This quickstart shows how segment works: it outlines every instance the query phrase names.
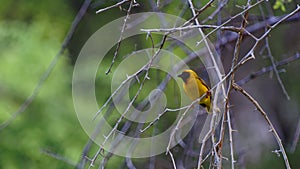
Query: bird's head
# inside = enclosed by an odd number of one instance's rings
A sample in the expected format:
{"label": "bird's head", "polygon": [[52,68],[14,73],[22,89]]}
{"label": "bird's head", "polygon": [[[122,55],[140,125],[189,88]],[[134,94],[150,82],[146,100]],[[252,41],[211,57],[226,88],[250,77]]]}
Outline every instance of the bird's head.
{"label": "bird's head", "polygon": [[182,80],[186,83],[191,76],[193,76],[197,77],[197,74],[192,70],[185,70],[180,74],[177,76],[183,79]]}

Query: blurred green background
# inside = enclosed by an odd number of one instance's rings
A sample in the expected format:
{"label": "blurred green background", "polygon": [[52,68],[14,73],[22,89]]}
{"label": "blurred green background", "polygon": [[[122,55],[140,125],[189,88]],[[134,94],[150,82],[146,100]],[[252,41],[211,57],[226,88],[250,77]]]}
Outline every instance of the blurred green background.
{"label": "blurred green background", "polygon": [[[114,19],[125,15],[127,13],[118,8],[114,8],[98,15],[94,14],[96,10],[116,3],[116,1],[94,1],[76,30],[68,48],[60,59],[49,77],[32,103],[25,111],[14,119],[10,125],[0,131],[0,168],[7,169],[30,168],[74,168],[80,157],[88,137],[82,129],[74,111],[72,100],[72,74],[73,66],[79,51],[89,36],[103,25]],[[0,0],[0,119],[1,123],[10,118],[12,114],[18,110],[20,106],[32,92],[47,68],[60,49],[67,32],[83,1],[61,0],[49,0],[39,1],[35,0],[25,1],[14,1]],[[299,61],[286,68],[288,72],[282,75],[283,79],[292,100],[287,102],[282,94],[276,95],[277,99],[273,104],[283,104],[277,112],[284,113],[287,109],[292,113],[286,113],[285,119],[281,122],[274,118],[279,123],[284,123],[282,128],[278,127],[281,131],[284,143],[287,147],[291,146],[299,114],[300,90],[299,86],[300,78],[293,72],[299,72]],[[300,26],[299,22],[280,27],[272,33],[271,45],[275,56],[279,61],[284,56],[289,56],[298,51],[300,46],[298,29]],[[247,168],[283,168],[283,160],[272,153],[273,148],[268,147],[258,155],[264,159],[257,162],[252,159],[247,163]],[[185,3],[179,0],[170,2],[162,1],[165,5],[160,11],[178,16]],[[299,145],[294,153],[288,153],[293,168],[300,168],[300,150]],[[134,8],[134,12],[156,11],[152,4],[157,1],[140,1],[141,8]],[[245,72],[236,77],[242,77],[250,72],[249,67],[254,71],[269,64],[264,59],[258,58],[262,62],[253,66],[249,66]],[[118,157],[114,157],[110,162],[107,168],[117,168],[125,159]],[[294,3],[285,5],[286,11],[275,10],[275,15],[282,15],[294,8]],[[249,83],[250,89],[264,90],[259,83]],[[108,82],[98,81],[98,86],[110,88]],[[119,55],[128,54],[130,48],[123,47]],[[229,4],[227,11],[237,5],[242,1],[237,1]],[[100,105],[108,96],[108,92],[106,97],[98,97]],[[270,91],[281,91],[276,84]],[[103,64],[108,67],[111,61],[107,59]],[[129,45],[133,48],[135,42],[128,41]],[[96,145],[91,151],[91,155],[96,151]],[[181,17],[190,18],[189,14],[185,14]],[[205,18],[209,15],[205,13],[200,18]],[[297,32],[292,37],[289,32]],[[263,104],[270,105],[269,101]],[[194,3],[201,6],[200,2]],[[273,84],[278,83],[273,79]],[[264,79],[270,79],[266,75]],[[265,144],[261,143],[262,149]]]}
{"label": "blurred green background", "polygon": [[[0,56],[1,60],[0,67],[0,121],[3,122],[19,109],[20,106],[32,92],[51,61],[60,49],[62,42],[73,19],[76,12],[76,4],[72,4],[72,1],[2,1],[0,3]],[[68,51],[60,58],[54,70],[31,105],[7,127],[0,131],[0,168],[14,169],[17,168],[72,168],[71,165],[55,159],[44,153],[50,151],[67,157],[74,166],[80,155],[85,142],[88,138],[83,131],[78,122],[73,108],[71,91],[72,71],[71,59],[68,58]]]}

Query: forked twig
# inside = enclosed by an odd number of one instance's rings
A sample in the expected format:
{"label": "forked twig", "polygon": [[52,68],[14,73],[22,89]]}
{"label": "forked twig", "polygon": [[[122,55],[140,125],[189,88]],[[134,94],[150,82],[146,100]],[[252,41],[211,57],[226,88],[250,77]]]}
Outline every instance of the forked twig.
{"label": "forked twig", "polygon": [[[138,89],[138,90],[133,98],[130,102],[126,109],[121,115],[121,116],[117,121],[114,126],[112,130],[106,135],[104,140],[98,149],[98,150],[92,159],[89,168],[93,167],[94,164],[96,160],[101,153],[101,150],[102,152],[104,146],[108,140],[117,130],[117,128],[121,122],[124,118],[127,113],[128,113],[130,108],[133,104],[137,98],[142,89],[144,84],[147,79],[149,79],[148,75],[149,71],[150,68],[154,59],[158,56],[164,45],[167,35],[164,35],[162,41],[158,50],[156,51],[148,62],[148,63],[143,66],[142,69],[139,70],[135,73],[133,74],[137,74],[141,71],[146,69],[146,73],[143,79],[140,84],[140,86]],[[109,102],[112,98],[112,95],[115,95],[117,92],[117,90],[120,90],[124,84],[128,82],[128,78],[125,80],[124,80],[114,92],[111,96],[100,109],[96,114],[94,117],[94,120],[100,112],[103,110],[103,106]],[[130,78],[136,77],[134,76],[130,76]]]}
{"label": "forked twig", "polygon": [[121,43],[123,39],[123,35],[126,27],[127,21],[129,18],[134,2],[134,0],[131,0],[129,7],[127,11],[126,17],[125,17],[123,25],[121,30],[119,39],[117,43],[117,46],[114,53],[113,58],[110,65],[108,69],[105,73],[106,75],[110,73],[111,70],[113,65],[114,65],[116,57],[117,57],[121,44]]}
{"label": "forked twig", "polygon": [[[277,80],[284,94],[288,100],[290,99],[289,94],[288,94],[286,89],[283,83],[279,74],[279,72],[276,65],[275,60],[270,47],[269,42],[269,38],[265,38],[265,49],[267,50],[267,54],[271,62],[273,68],[273,72],[275,73]],[[260,8],[261,13],[262,17],[265,20],[266,19],[264,13],[264,12],[261,6],[259,6]],[[265,27],[265,32],[268,28],[269,27]]]}
{"label": "forked twig", "polygon": [[[231,168],[234,169],[234,162],[235,164],[234,155],[233,140],[231,122],[229,106],[229,101],[230,97],[229,95],[232,89],[232,84],[234,83],[235,79],[235,69],[234,68],[237,64],[241,48],[240,48],[244,35],[244,31],[247,24],[247,20],[248,16],[249,13],[247,9],[250,7],[250,1],[248,0],[247,4],[246,11],[243,16],[243,20],[240,26],[241,30],[242,31],[238,32],[238,36],[234,49],[234,55],[232,59],[231,68],[231,69],[233,72],[230,77],[229,84],[226,97],[227,97],[226,102],[224,118],[223,117],[222,126],[223,126],[225,122],[227,122],[229,138],[230,151],[231,159]],[[222,127],[221,130],[220,142],[218,143],[219,151],[220,151],[219,154],[218,154],[221,160],[220,164],[221,162],[222,164],[222,153],[223,143],[224,139],[225,127]]]}
{"label": "forked twig", "polygon": [[[264,74],[273,70],[273,65],[266,67],[264,67],[261,69],[245,77],[237,82],[236,83],[240,86],[244,85],[245,84],[251,80],[263,75]],[[294,54],[296,55],[287,58],[275,63],[276,67],[279,67],[290,63],[296,60],[300,59],[300,54],[298,53]]]}

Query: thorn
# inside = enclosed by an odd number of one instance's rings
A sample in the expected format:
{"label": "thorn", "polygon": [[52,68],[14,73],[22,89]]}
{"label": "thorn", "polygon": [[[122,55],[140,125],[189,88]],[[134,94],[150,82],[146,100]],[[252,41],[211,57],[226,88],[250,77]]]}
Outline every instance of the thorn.
{"label": "thorn", "polygon": [[147,31],[146,40],[148,40],[148,39],[151,34],[150,30],[148,33]]}
{"label": "thorn", "polygon": [[106,157],[104,155],[104,149],[102,148],[101,147],[100,154],[102,157]]}
{"label": "thorn", "polygon": [[93,160],[87,156],[84,156],[84,158],[91,162]]}
{"label": "thorn", "polygon": [[114,132],[119,133],[124,135],[127,134],[123,131],[117,130]]}
{"label": "thorn", "polygon": [[277,71],[279,72],[277,73],[286,73],[286,69],[281,69]]}
{"label": "thorn", "polygon": [[228,107],[229,109],[235,107],[235,105],[230,104]]}
{"label": "thorn", "polygon": [[244,7],[239,5],[235,5],[237,8],[244,9]]}
{"label": "thorn", "polygon": [[230,160],[226,157],[222,156],[222,159],[229,161],[227,160]]}
{"label": "thorn", "polygon": [[256,58],[254,54],[255,53],[252,53],[250,54],[251,58],[255,59]]}
{"label": "thorn", "polygon": [[283,151],[280,150],[276,150],[272,151],[274,153],[278,156],[276,157],[280,157],[280,153]]}
{"label": "thorn", "polygon": [[268,132],[272,132],[273,131],[272,127],[269,127],[269,128]]}
{"label": "thorn", "polygon": [[140,84],[140,80],[139,80],[138,76],[135,76],[136,79],[139,84]]}

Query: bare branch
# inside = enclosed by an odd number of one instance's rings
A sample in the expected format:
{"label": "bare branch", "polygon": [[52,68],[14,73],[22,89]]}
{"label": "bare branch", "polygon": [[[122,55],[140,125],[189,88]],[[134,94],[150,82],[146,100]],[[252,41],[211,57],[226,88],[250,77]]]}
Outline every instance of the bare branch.
{"label": "bare branch", "polygon": [[127,157],[126,160],[126,164],[129,169],[137,169],[134,165],[132,161],[132,159]]}
{"label": "bare branch", "polygon": [[[206,143],[209,138],[210,136],[211,138],[213,131],[214,133],[215,127],[215,123],[216,115],[217,114],[213,113],[211,122],[210,126],[210,130],[207,132],[203,139],[201,143],[202,144],[200,150],[198,160],[197,169],[201,169],[201,167],[203,163],[208,157],[210,155],[212,155],[212,150],[211,152],[208,156],[207,154],[207,157],[203,159],[204,149],[206,145]],[[213,147],[216,145],[212,145]]]}
{"label": "bare branch", "polygon": [[181,107],[176,109],[172,109],[166,108],[163,112],[159,113],[157,117],[152,121],[144,128],[140,130],[140,132],[144,132],[145,131],[155,124],[155,122],[157,122],[161,117],[162,116],[167,112],[176,112],[182,110],[187,109],[190,107],[188,106],[183,106],[185,107]]}
{"label": "bare branch", "polygon": [[[269,44],[269,38],[265,38],[265,43],[267,51],[267,54],[270,60],[273,67],[273,71],[274,71],[278,82],[283,92],[287,99],[288,100],[290,99],[289,94],[288,94],[284,85],[281,79],[278,71],[276,66],[274,56],[272,54]],[[265,15],[264,17],[263,12],[261,12],[264,19]],[[268,28],[266,26],[265,30],[266,32]]]}
{"label": "bare branch", "polygon": [[[229,23],[230,22],[234,19],[241,15],[245,14],[245,13],[256,6],[264,1],[265,0],[260,0],[258,1],[252,5],[251,5],[246,9],[239,13],[235,15],[226,21],[210,32],[203,37],[205,39],[211,35],[213,33],[218,30],[222,27]],[[204,40],[202,40],[198,42],[199,44]]]}
{"label": "bare branch", "polygon": [[[133,75],[137,75],[140,71],[145,70],[146,70],[146,72],[144,77],[140,84],[140,86],[138,89],[138,90],[133,98],[130,102],[126,109],[122,114],[120,118],[118,119],[113,128],[108,134],[109,135],[106,135],[104,140],[100,146],[97,152],[94,156],[91,162],[90,166],[91,168],[94,164],[96,160],[101,153],[105,144],[108,140],[117,130],[117,128],[125,116],[129,111],[130,108],[133,104],[137,98],[143,87],[145,82],[149,77],[148,76],[149,70],[151,66],[153,61],[159,54],[165,42],[167,35],[164,35],[159,49],[156,51],[147,64],[142,67],[143,68],[139,70]],[[123,81],[106,102],[105,104],[106,104],[112,99],[112,95],[117,93],[117,91],[121,89],[124,84],[127,83],[129,78],[132,78],[136,76],[130,76],[130,77]],[[102,110],[104,105],[103,104],[102,108],[97,112],[94,118],[94,120],[101,111],[100,110]]]}
{"label": "bare branch", "polygon": [[185,26],[192,22],[204,11],[209,7],[213,5],[211,4],[215,1],[214,0],[210,0],[209,3],[208,1],[206,5],[205,5],[200,9],[199,10],[195,9],[196,13],[197,11],[196,15],[195,15],[190,19],[183,24],[182,26]]}
{"label": "bare branch", "polygon": [[170,156],[172,161],[173,167],[175,169],[177,169],[176,165],[175,160],[172,153],[170,152],[172,151],[168,151],[168,153]]}
{"label": "bare branch", "polygon": [[271,26],[270,25],[269,29],[257,40],[260,41],[266,38],[273,29],[286,20],[292,16],[296,14],[300,11],[300,5],[298,5],[296,9],[288,14],[286,15],[277,22]]}
{"label": "bare branch", "polygon": [[[265,67],[245,77],[237,82],[236,83],[241,86],[245,84],[251,80],[256,78],[264,74],[273,70],[274,66],[272,64],[271,66]],[[298,53],[295,54],[295,55],[288,58],[282,60],[276,63],[275,64],[276,67],[280,67],[284,65],[288,64],[299,59],[300,58],[300,54]]]}
{"label": "bare branch", "polygon": [[[231,159],[231,168],[234,169],[234,162],[235,164],[234,156],[233,139],[232,135],[232,131],[229,106],[229,95],[232,89],[232,84],[234,83],[235,79],[235,70],[237,70],[233,68],[237,65],[238,57],[239,59],[240,48],[242,41],[244,33],[243,29],[244,30],[247,24],[248,12],[248,10],[245,11],[243,18],[244,18],[242,22],[240,27],[243,28],[238,34],[238,36],[234,50],[234,55],[232,59],[231,69],[233,72],[230,77],[229,86],[227,92],[227,96],[225,110],[226,114],[225,114],[222,122],[224,126],[224,123],[226,120],[227,122],[228,129],[229,135],[229,140]],[[219,153],[218,154],[222,163],[222,150],[224,138],[224,128],[226,127],[222,127],[221,130],[222,135],[220,136],[219,149],[218,148]],[[250,7],[250,0],[249,2],[248,0],[246,9]]]}
{"label": "bare branch", "polygon": [[121,30],[119,39],[117,43],[117,47],[116,47],[112,61],[108,69],[105,73],[106,75],[110,73],[111,69],[115,62],[115,60],[118,54],[121,44],[122,40],[123,40],[123,36],[127,21],[130,15],[134,2],[134,0],[131,0],[129,7],[127,11],[127,14],[124,20],[124,22]]}
{"label": "bare branch", "polygon": [[267,115],[258,102],[247,92],[242,88],[235,83],[233,84],[233,88],[241,93],[253,103],[254,105],[264,118],[268,124],[271,129],[271,131],[273,134],[275,138],[280,149],[280,153],[282,154],[285,164],[286,168],[289,169],[291,168],[289,163],[288,158],[285,151],[284,146],[283,146],[280,138],[272,123]]}
{"label": "bare branch", "polygon": [[41,149],[41,151],[42,153],[47,155],[53,158],[63,162],[70,165],[71,166],[75,167],[76,165],[77,164],[73,161],[59,154],[54,152],[49,149]]}
{"label": "bare branch", "polygon": [[99,10],[95,12],[97,13],[97,14],[110,9],[116,7],[117,7],[129,1],[132,1],[130,0],[123,0],[113,5],[107,7]]}
{"label": "bare branch", "polygon": [[141,31],[148,32],[165,32],[172,33],[174,32],[188,30],[197,28],[201,28],[208,29],[206,28],[215,29],[217,28],[223,30],[227,30],[235,32],[239,32],[244,28],[240,28],[232,26],[224,26],[220,27],[216,25],[188,25],[190,26],[178,27],[172,28],[150,29],[141,29]]}
{"label": "bare branch", "polygon": [[193,101],[186,109],[182,114],[173,130],[172,131],[170,135],[169,143],[168,144],[166,153],[168,153],[170,150],[172,142],[175,136],[176,132],[179,128],[179,125],[180,127],[182,120],[183,122],[183,119],[191,108],[195,105],[198,104],[201,99],[206,96],[206,93],[204,94],[199,98]]}
{"label": "bare branch", "polygon": [[234,130],[232,128],[231,123],[232,123],[229,110],[226,112],[227,120],[228,129],[229,131],[228,130],[229,136],[229,143],[230,147],[231,161],[231,168],[234,169],[234,165],[236,161],[235,162],[234,155],[233,140],[233,134],[232,134]]}
{"label": "bare branch", "polygon": [[208,20],[212,20],[219,12],[220,14],[220,11],[224,8],[228,1],[229,0],[225,0],[223,1],[219,1],[219,4],[217,9],[209,16],[204,20],[203,19],[203,23],[207,22]]}
{"label": "bare branch", "polygon": [[299,117],[297,127],[295,132],[294,137],[291,148],[291,152],[294,152],[296,149],[296,147],[298,143],[300,135],[300,119]]}
{"label": "bare branch", "polygon": [[[255,73],[246,77],[235,84],[235,74],[241,66],[250,60],[255,59],[254,52],[257,48],[258,44],[263,41],[267,41],[272,29],[276,28],[280,23],[287,22],[289,18],[291,19],[293,15],[299,12],[299,6],[292,12],[282,17],[263,18],[263,21],[256,22],[255,24],[248,26],[247,21],[249,10],[261,4],[265,0],[257,0],[254,4],[250,4],[250,0],[241,12],[226,20],[221,25],[221,14],[223,7],[227,4],[227,0],[218,3],[218,8],[211,14],[211,18],[219,14],[217,25],[201,25],[197,18],[204,11],[210,7],[214,0],[210,0],[199,10],[195,10],[192,0],[188,0],[187,3],[192,13],[192,17],[182,25],[178,27],[163,29],[142,29],[141,31],[147,32],[152,44],[154,50],[154,42],[151,32],[164,32],[165,36],[178,31],[184,31],[192,29],[198,29],[200,34],[203,38],[198,43],[204,42],[205,48],[202,53],[208,53],[212,61],[215,62],[214,58],[216,57],[208,43],[208,37],[214,32],[220,30],[232,31],[238,33],[228,36],[226,40],[217,43],[217,49],[229,42],[236,41],[232,62],[231,68],[227,74],[222,73],[217,70],[217,75],[220,81],[212,86],[211,91],[216,88],[229,78],[229,87],[226,91],[226,96],[225,111],[220,112],[223,116],[220,132],[216,124],[216,114],[213,114],[213,118],[211,122],[209,131],[202,142],[200,149],[194,149],[193,154],[188,157],[198,157],[198,169],[202,167],[203,162],[211,156],[211,167],[222,168],[222,159],[225,159],[222,154],[222,146],[224,139],[225,128],[228,127],[230,155],[226,160],[231,160],[231,168],[233,169],[236,162],[234,158],[234,139],[233,135],[234,129],[231,117],[233,117],[230,110],[229,103],[229,94],[233,87],[236,91],[240,88],[237,84],[243,84],[252,79],[266,72],[273,70],[279,72],[277,67],[291,62],[299,58],[299,54],[276,63],[271,57],[272,65],[261,70],[261,72]],[[191,107],[199,102],[202,96],[189,105],[174,109],[167,108],[162,112],[158,114],[156,118],[143,128],[138,126],[134,134],[138,136],[152,126],[156,124],[165,113],[172,112],[183,111],[178,120],[170,135],[169,141],[166,153],[170,155],[172,162],[174,168],[180,168],[184,166],[184,160],[177,156],[173,156],[170,147],[179,134],[179,129]],[[145,66],[132,75],[128,76],[112,94],[95,115],[94,119],[99,115],[106,106],[111,104],[112,98],[117,95],[117,92],[121,91],[124,85],[128,83],[131,79],[136,79],[140,73],[146,71],[144,79],[139,80],[140,87],[126,109],[121,115],[114,125],[113,129],[105,136],[105,140],[99,148],[96,154],[90,160],[91,163],[89,169],[93,166],[95,161],[103,151],[103,147],[108,138],[114,135],[115,132],[119,132],[118,129],[120,123],[124,118],[125,114],[129,111],[129,108],[137,98],[140,92],[143,88],[143,84],[147,79],[148,76],[149,62]],[[281,141],[272,124],[264,112],[261,112],[262,108],[260,111],[270,126],[280,148],[280,151],[275,150],[274,152],[282,154],[288,169],[289,163]],[[240,46],[245,36],[248,36],[255,41],[246,55],[239,57],[241,51]],[[106,73],[110,72],[118,53],[122,41],[127,19],[125,19],[121,32],[121,35],[116,48],[111,64]],[[124,0],[106,8],[100,9],[97,13],[119,6],[131,1],[126,18],[130,15],[131,8],[137,3],[133,0]],[[226,25],[241,15],[244,19],[239,27]],[[110,150],[103,158],[100,167],[104,168],[109,159],[113,155]],[[186,151],[194,148],[187,147],[191,140],[181,140],[180,145]],[[260,106],[249,94],[242,89],[240,92],[246,96],[256,106]],[[156,86],[163,89],[171,79],[168,75],[162,83]],[[121,132],[127,132],[132,122],[126,121],[124,126],[122,127]],[[136,168],[130,159],[126,158],[127,167],[132,168]],[[197,56],[191,54],[183,60],[187,63]],[[206,29],[214,29],[206,35],[202,32],[201,28]],[[255,31],[266,29],[262,35],[256,36]],[[114,140],[114,147],[122,141],[121,137]],[[149,167],[154,168],[154,157],[151,157]],[[160,7],[161,1],[157,0],[150,3],[157,3],[155,8]],[[206,147],[211,149],[206,156],[205,151]],[[266,28],[267,23],[271,23],[271,27]],[[185,15],[186,11],[179,13]],[[184,5],[185,9],[187,9],[187,5]],[[195,25],[190,25],[193,21]],[[269,56],[273,55],[269,51]],[[277,79],[280,79],[279,73]],[[126,124],[127,128],[123,129]],[[225,88],[221,89],[225,92]],[[221,137],[217,140],[217,136]],[[210,18],[206,18],[208,21]]]}
{"label": "bare branch", "polygon": [[[202,40],[205,44],[207,50],[212,61],[214,66],[215,66],[218,78],[221,79],[222,79],[222,75],[220,70],[218,70],[219,68],[218,69],[217,65],[214,55],[210,46],[207,39],[207,35],[206,37],[200,28],[198,29],[200,34],[202,38]],[[192,12],[193,16],[196,16],[196,13],[194,9],[194,6],[191,0],[188,0],[188,3]],[[199,23],[198,19],[195,19],[195,21],[196,25],[200,25],[200,21]]]}

